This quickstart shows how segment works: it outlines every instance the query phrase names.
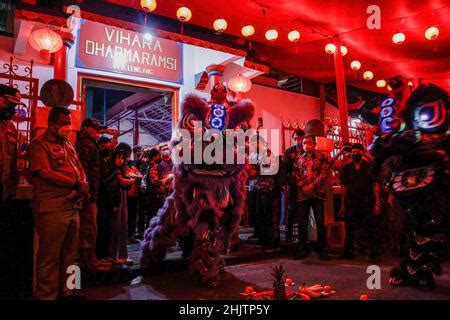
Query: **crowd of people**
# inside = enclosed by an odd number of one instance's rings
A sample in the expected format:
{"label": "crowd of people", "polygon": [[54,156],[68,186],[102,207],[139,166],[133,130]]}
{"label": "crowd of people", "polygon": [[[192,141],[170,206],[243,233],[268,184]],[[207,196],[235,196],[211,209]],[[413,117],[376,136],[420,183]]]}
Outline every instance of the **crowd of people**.
{"label": "crowd of people", "polygon": [[[31,142],[28,152],[30,167],[30,181],[34,188],[32,204],[38,247],[35,266],[36,289],[34,294],[37,299],[54,299],[72,296],[66,284],[67,268],[76,263],[86,272],[108,271],[115,265],[131,265],[127,245],[139,242],[150,222],[173,189],[173,175],[170,144],[166,143],[145,147],[118,143],[118,131],[101,125],[98,120],[89,118],[83,121],[74,146],[69,138],[72,132],[70,109],[55,107],[49,112],[47,130]],[[254,235],[264,247],[276,247],[280,245],[280,228],[284,221],[286,244],[296,243],[295,259],[306,258],[313,247],[309,238],[312,212],[317,233],[316,249],[320,259],[330,259],[327,249],[327,235],[325,223],[325,203],[334,175],[340,182],[342,193],[336,219],[345,221],[345,242],[343,258],[350,259],[367,249],[372,261],[379,260],[382,246],[387,243],[401,245],[399,239],[393,240],[400,232],[386,232],[387,237],[380,239],[381,229],[394,230],[398,226],[390,217],[391,207],[395,206],[371,172],[371,157],[361,144],[345,144],[333,159],[317,149],[317,138],[299,129],[292,133],[293,145],[280,156],[280,167],[276,175],[264,175],[260,173],[265,164],[247,164],[248,178],[247,207],[249,222],[254,229]],[[4,140],[5,136],[15,136],[15,130],[10,121],[15,106],[20,100],[17,90],[4,86],[9,100],[2,101],[0,135],[0,161],[2,211],[9,212],[14,192],[13,185],[17,185],[15,164],[17,153],[13,140]],[[268,149],[267,156],[275,156]]]}
{"label": "crowd of people", "polygon": [[67,267],[74,264],[78,255],[78,266],[89,272],[108,271],[115,265],[133,264],[128,255],[128,245],[137,242],[142,237],[151,217],[155,215],[164,198],[171,190],[171,177],[172,165],[169,145],[164,143],[145,149],[137,145],[132,149],[127,143],[117,143],[118,134],[116,130],[102,126],[97,119],[87,119],[83,121],[75,145],[67,138],[72,131],[70,111],[64,108],[52,108],[48,118],[48,129],[31,143],[29,153],[34,194],[33,206],[35,218],[35,224],[39,241],[36,263],[36,284],[35,297],[39,299],[53,299],[70,295],[66,285]]}
{"label": "crowd of people", "polygon": [[398,214],[394,215],[395,205],[389,195],[380,185],[371,168],[372,157],[360,143],[345,143],[332,159],[317,149],[317,137],[305,134],[304,130],[298,129],[292,132],[292,146],[285,151],[280,159],[280,169],[275,176],[258,175],[258,165],[249,166],[249,172],[247,205],[250,225],[255,228],[255,233],[249,238],[258,239],[260,244],[269,248],[277,247],[280,242],[280,230],[284,221],[285,239],[287,244],[295,244],[294,259],[305,259],[313,247],[311,221],[314,221],[316,233],[315,247],[320,259],[329,260],[330,256],[327,252],[327,235],[325,221],[325,205],[328,192],[332,192],[331,185],[341,185],[341,194],[334,197],[341,200],[334,201],[334,220],[345,222],[345,243],[341,258],[350,259],[366,253],[372,262],[380,261],[381,251],[384,247],[394,255],[399,253],[401,243],[399,222],[397,218]]}

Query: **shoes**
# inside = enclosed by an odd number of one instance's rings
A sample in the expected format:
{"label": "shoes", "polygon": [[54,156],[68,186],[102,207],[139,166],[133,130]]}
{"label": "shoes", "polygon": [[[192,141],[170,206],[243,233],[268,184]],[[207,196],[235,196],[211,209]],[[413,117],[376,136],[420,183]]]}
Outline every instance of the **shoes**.
{"label": "shoes", "polygon": [[135,244],[140,243],[139,240],[137,240],[134,236],[129,238],[128,239],[128,244]]}
{"label": "shoes", "polygon": [[328,261],[332,259],[331,258],[328,254],[329,253],[324,252],[319,254],[319,259],[324,261]]}
{"label": "shoes", "polygon": [[345,253],[340,257],[343,259],[349,260],[353,260],[356,256],[355,254],[351,253]]}
{"label": "shoes", "polygon": [[302,260],[306,258],[307,258],[308,255],[307,252],[306,252],[302,250],[295,252],[294,259],[297,260]]}

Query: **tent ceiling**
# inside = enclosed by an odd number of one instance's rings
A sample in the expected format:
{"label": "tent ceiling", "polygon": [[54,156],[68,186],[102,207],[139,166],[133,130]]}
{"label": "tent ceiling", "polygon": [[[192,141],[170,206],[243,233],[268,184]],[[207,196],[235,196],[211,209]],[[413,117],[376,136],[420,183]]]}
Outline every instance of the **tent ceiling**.
{"label": "tent ceiling", "polygon": [[[155,14],[176,19],[176,11],[179,6],[186,5],[192,10],[193,15],[190,23],[211,29],[213,21],[220,16],[228,21],[227,33],[241,38],[240,29],[245,24],[252,24],[257,29],[252,43],[257,58],[269,62],[272,68],[321,82],[334,82],[334,72],[332,56],[325,54],[324,47],[330,40],[326,37],[339,34],[349,53],[344,58],[347,81],[354,86],[379,91],[375,85],[377,79],[385,79],[400,74],[412,79],[421,79],[425,82],[434,82],[450,91],[450,24],[448,20],[450,13],[449,1],[442,0],[411,0],[381,1],[377,3],[381,9],[381,30],[370,30],[366,28],[367,7],[375,3],[371,0],[334,0],[326,1],[304,0],[283,0],[279,1],[263,0],[234,0],[210,2],[206,4],[204,0],[190,0],[189,2],[167,1],[159,1]],[[430,26],[438,26],[440,30],[440,37],[434,42],[425,39],[424,32]],[[271,44],[264,37],[264,33],[270,26],[279,30],[280,38]],[[398,30],[406,34],[406,42],[401,45],[393,44],[391,38]],[[287,39],[287,33],[296,28],[301,34],[301,39],[296,43],[290,43]],[[140,1],[107,0],[115,3],[140,9]],[[354,59],[361,61],[364,66],[358,71],[351,70],[349,64]],[[372,81],[362,80],[362,73],[366,70],[372,70],[375,75]],[[148,23],[151,25],[151,15]]]}

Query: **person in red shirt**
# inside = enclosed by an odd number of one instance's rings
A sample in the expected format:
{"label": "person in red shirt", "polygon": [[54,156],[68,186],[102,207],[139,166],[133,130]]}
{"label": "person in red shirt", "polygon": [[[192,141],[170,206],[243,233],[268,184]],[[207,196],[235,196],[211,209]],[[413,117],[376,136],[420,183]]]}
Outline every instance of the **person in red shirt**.
{"label": "person in red shirt", "polygon": [[297,186],[297,212],[299,224],[299,230],[298,234],[299,246],[296,256],[297,259],[304,259],[307,255],[307,250],[306,246],[307,242],[309,215],[312,208],[317,228],[317,243],[320,259],[329,259],[326,250],[325,215],[324,208],[324,204],[326,197],[326,183],[329,173],[329,164],[327,156],[317,151],[316,150],[316,138],[312,134],[303,138],[303,148],[305,152],[303,154],[299,154],[294,165],[294,174]]}

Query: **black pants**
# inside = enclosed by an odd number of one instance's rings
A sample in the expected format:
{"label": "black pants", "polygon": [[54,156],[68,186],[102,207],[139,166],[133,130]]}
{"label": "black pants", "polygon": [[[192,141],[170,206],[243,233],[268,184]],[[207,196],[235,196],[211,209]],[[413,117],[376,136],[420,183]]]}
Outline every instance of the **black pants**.
{"label": "black pants", "polygon": [[375,258],[379,256],[379,248],[378,233],[380,224],[379,221],[381,217],[377,217],[373,215],[373,204],[351,204],[346,206],[345,218],[346,236],[344,250],[344,255],[354,255],[355,244],[356,240],[361,249],[368,249],[370,258]]}
{"label": "black pants", "polygon": [[325,218],[324,205],[324,200],[316,198],[312,198],[297,203],[297,212],[299,228],[298,236],[299,244],[299,250],[304,251],[306,250],[306,248],[308,237],[308,229],[310,209],[312,208],[314,215],[316,224],[317,232],[317,248],[320,253],[324,253],[326,246]]}
{"label": "black pants", "polygon": [[257,224],[258,235],[261,245],[267,246],[279,243],[280,236],[279,231],[280,209],[279,211],[280,203],[280,194],[279,190],[259,190],[257,194],[257,206],[258,220]]}
{"label": "black pants", "polygon": [[247,200],[247,206],[249,218],[249,222],[250,226],[254,228],[255,232],[254,230],[255,235],[259,236],[259,229],[258,231],[259,226],[258,222],[259,218],[258,217],[257,206],[258,194],[258,190],[254,189],[253,189],[249,191],[248,190],[246,202]]}
{"label": "black pants", "polygon": [[296,208],[297,204],[296,199],[296,195],[297,189],[295,184],[291,184],[290,186],[289,184],[289,190],[287,194],[287,208],[286,237],[286,241],[291,241],[292,237],[293,229],[296,218],[297,209]]}
{"label": "black pants", "polygon": [[24,200],[16,201],[10,200],[0,201],[0,300],[9,299],[31,298],[32,294],[33,264],[33,244],[34,230],[32,212],[28,202]]}
{"label": "black pants", "polygon": [[99,192],[99,196],[97,202],[97,240],[96,247],[97,259],[103,259],[108,258],[108,249],[110,245],[112,231],[113,229],[113,219],[114,215],[112,199],[105,190],[104,192]]}
{"label": "black pants", "polygon": [[128,220],[128,236],[129,238],[133,236],[136,232],[137,221],[138,211],[138,197],[132,197],[128,196],[127,199]]}
{"label": "black pants", "polygon": [[138,197],[138,209],[137,226],[139,235],[143,235],[144,232],[148,224],[148,217],[146,203],[145,194],[140,194]]}

